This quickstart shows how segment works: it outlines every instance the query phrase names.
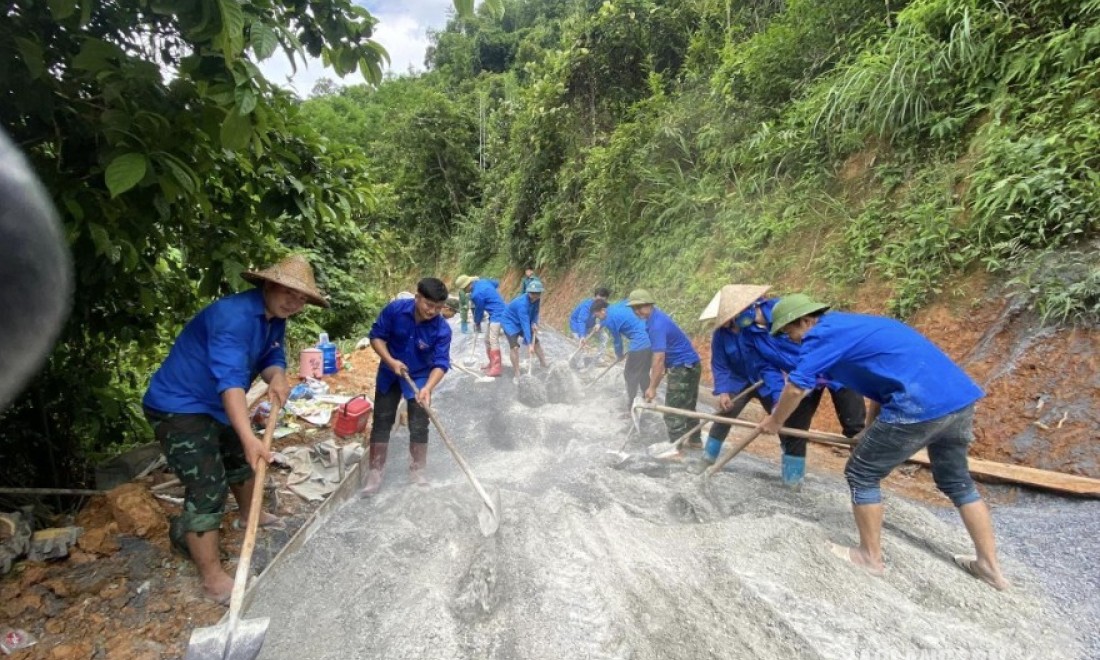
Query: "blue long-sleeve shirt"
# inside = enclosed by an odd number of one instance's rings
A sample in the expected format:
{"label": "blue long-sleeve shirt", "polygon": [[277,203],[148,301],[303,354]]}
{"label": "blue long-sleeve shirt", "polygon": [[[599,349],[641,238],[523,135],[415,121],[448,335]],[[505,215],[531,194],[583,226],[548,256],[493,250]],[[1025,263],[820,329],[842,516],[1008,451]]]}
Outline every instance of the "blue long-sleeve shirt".
{"label": "blue long-sleeve shirt", "polygon": [[480,324],[486,312],[491,322],[501,322],[505,312],[505,302],[498,289],[499,281],[491,279],[479,279],[473,283],[470,295],[470,300],[473,305],[474,313],[473,320],[475,324]]}
{"label": "blue long-sleeve shirt", "polygon": [[749,357],[741,335],[721,326],[713,332],[711,343],[711,367],[714,384],[713,391],[714,395],[739,393],[760,378],[756,361]]}
{"label": "blue long-sleeve shirt", "polygon": [[253,289],[212,302],[188,322],[176,340],[167,358],[152,378],[142,402],[146,407],[165,413],[208,414],[224,424],[230,424],[220,397],[224,391],[234,388],[248,389],[256,375],[271,366],[287,367],[284,347],[286,319],[277,318],[267,319],[262,290]]}
{"label": "blue long-sleeve shirt", "polygon": [[934,344],[914,329],[894,319],[850,313],[830,312],[821,317],[803,339],[797,366],[788,375],[790,382],[803,389],[811,389],[816,384],[817,374],[827,373],[835,380],[882,405],[879,419],[886,423],[909,424],[932,420],[962,409],[980,399],[984,394],[968,375]]}
{"label": "blue long-sleeve shirt", "polygon": [[527,345],[532,345],[532,331],[531,326],[538,323],[540,300],[532,301],[527,294],[521,294],[509,302],[502,319],[502,328],[510,336],[522,334]]}
{"label": "blue long-sleeve shirt", "polygon": [[753,324],[741,330],[740,339],[745,358],[751,364],[757,378],[764,381],[759,393],[773,402],[777,402],[785,383],[785,374],[795,368],[800,351],[800,346],[785,336],[772,336],[770,332],[773,309],[779,299],[774,298],[761,301],[759,307],[767,323],[766,328]]}
{"label": "blue long-sleeve shirt", "polygon": [[570,315],[569,322],[571,332],[578,335],[585,336],[591,331],[595,323],[595,318],[591,313],[591,308],[594,298],[588,298],[581,301],[574,309]]}
{"label": "blue long-sleeve shirt", "polygon": [[646,321],[647,334],[654,354],[660,352],[665,353],[665,365],[667,368],[697,365],[701,360],[687,336],[682,330],[664,311],[654,305],[652,313]]}
{"label": "blue long-sleeve shirt", "polygon": [[606,316],[602,325],[611,335],[613,341],[616,357],[623,357],[623,336],[629,341],[629,351],[634,352],[652,348],[645,322],[636,316],[631,308],[621,301],[608,307]]}
{"label": "blue long-sleeve shirt", "polygon": [[[415,318],[415,299],[394,300],[384,307],[372,326],[369,335],[370,339],[385,340],[389,353],[408,367],[409,374],[419,387],[424,387],[432,370],[438,368],[446,372],[450,367],[450,345],[452,333],[449,325],[440,314],[429,320],[418,323]],[[376,392],[389,391],[395,382],[400,385],[405,398],[410,399],[416,395],[404,379],[382,362],[378,369],[376,381]]]}

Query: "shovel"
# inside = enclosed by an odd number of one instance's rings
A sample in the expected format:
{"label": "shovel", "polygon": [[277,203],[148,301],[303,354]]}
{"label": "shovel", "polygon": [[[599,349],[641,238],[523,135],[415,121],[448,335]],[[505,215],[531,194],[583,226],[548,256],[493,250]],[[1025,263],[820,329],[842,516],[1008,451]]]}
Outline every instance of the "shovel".
{"label": "shovel", "polygon": [[586,346],[586,342],[596,334],[600,328],[597,325],[580,342],[577,348],[569,357],[566,364],[573,365],[573,360]]}
{"label": "shovel", "polygon": [[[635,408],[669,414],[673,414],[753,429],[753,432],[741,439],[733,446],[725,449],[716,462],[706,470],[705,476],[709,477],[721,470],[723,466],[735,457],[762,433],[755,423],[734,418],[728,418],[710,414],[653,404],[635,404]],[[854,440],[838,434],[789,428],[784,427],[779,430],[781,434],[809,439],[849,445],[855,444]]]}
{"label": "shovel", "polygon": [[479,341],[480,333],[476,332],[475,333],[469,345],[469,351],[462,361],[464,366],[472,368],[477,365],[477,360],[475,351],[475,347],[480,343]]}
{"label": "shovel", "polygon": [[[473,473],[470,468],[449,437],[432,407],[423,407],[446,446],[483,502],[483,506],[479,512],[478,518],[481,531],[486,536],[493,535],[499,528],[501,504],[498,490],[494,488],[492,494],[487,493]],[[419,395],[420,390],[406,370],[402,375],[416,394]]]}
{"label": "shovel", "polygon": [[620,357],[614,362],[598,374],[595,378],[584,385],[584,389],[587,389],[601,378],[606,374],[614,367],[620,363],[624,358]]}
{"label": "shovel", "polygon": [[[234,580],[228,614],[222,621],[213,626],[193,629],[185,655],[185,660],[254,660],[258,655],[263,644],[270,619],[266,617],[248,620],[240,620],[240,612],[249,575],[251,559],[256,539],[266,476],[267,461],[261,460],[255,471],[254,484],[245,535]],[[268,416],[263,437],[264,450],[270,451],[279,411],[272,409]]]}
{"label": "shovel", "polygon": [[[703,420],[693,429],[671,444],[662,442],[652,444],[648,448],[648,453],[655,458],[667,460],[679,454],[682,444],[705,424],[706,420]],[[748,388],[744,390],[731,400],[731,404],[736,402],[745,397],[750,395],[763,385],[763,381],[761,380],[754,383]]]}
{"label": "shovel", "polygon": [[478,373],[471,369],[456,363],[452,363],[453,368],[463,373],[473,376],[476,382],[481,383],[489,383],[494,381],[495,379],[482,373]]}

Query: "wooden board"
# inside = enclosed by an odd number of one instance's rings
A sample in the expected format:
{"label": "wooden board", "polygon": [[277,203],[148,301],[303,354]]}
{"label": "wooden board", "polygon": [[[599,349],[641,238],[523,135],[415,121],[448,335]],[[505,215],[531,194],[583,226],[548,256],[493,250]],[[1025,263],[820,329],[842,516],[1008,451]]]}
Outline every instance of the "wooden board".
{"label": "wooden board", "polygon": [[[1023,466],[1004,463],[969,457],[968,463],[971,475],[976,479],[982,481],[1002,481],[1063,494],[1100,498],[1100,479]],[[921,450],[907,461],[927,467],[931,464],[925,450]],[[716,398],[701,388],[698,400],[712,406],[716,403]],[[849,446],[838,442],[818,441],[811,438],[810,441],[832,446],[842,447]],[[758,414],[763,415],[764,411],[760,409]],[[757,404],[754,400],[750,405]]]}

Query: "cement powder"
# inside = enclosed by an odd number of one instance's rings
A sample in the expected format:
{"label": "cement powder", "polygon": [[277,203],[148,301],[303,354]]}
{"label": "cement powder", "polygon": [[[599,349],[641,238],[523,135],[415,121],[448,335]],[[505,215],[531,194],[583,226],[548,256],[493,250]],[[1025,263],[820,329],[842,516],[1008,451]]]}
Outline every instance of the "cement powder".
{"label": "cement powder", "polygon": [[[839,479],[810,475],[800,493],[781,487],[776,466],[742,455],[710,481],[689,473],[683,463],[662,463],[644,455],[647,444],[667,438],[659,416],[630,437],[628,461],[607,453],[620,447],[632,423],[618,414],[626,407],[621,375],[606,377],[575,404],[552,403],[533,409],[518,403],[509,378],[485,386],[449,377],[433,399],[448,430],[481,481],[500,489],[504,510],[499,533],[486,539],[477,528],[478,498],[433,432],[429,456],[430,488],[408,486],[405,451],[393,451],[382,492],[368,500],[349,500],[261,585],[245,617],[271,617],[261,658],[661,659],[736,658],[1076,658],[1081,653],[1068,628],[1055,615],[1032,574],[1009,557],[1004,564],[1016,588],[1001,594],[963,573],[951,562],[951,554],[971,551],[965,533],[921,507],[888,495],[884,540],[889,568],[886,578],[876,578],[830,555],[825,542],[854,543],[856,536],[845,486]],[[569,345],[546,333],[547,352],[568,356]],[[404,430],[393,435],[398,448],[408,441]]]}

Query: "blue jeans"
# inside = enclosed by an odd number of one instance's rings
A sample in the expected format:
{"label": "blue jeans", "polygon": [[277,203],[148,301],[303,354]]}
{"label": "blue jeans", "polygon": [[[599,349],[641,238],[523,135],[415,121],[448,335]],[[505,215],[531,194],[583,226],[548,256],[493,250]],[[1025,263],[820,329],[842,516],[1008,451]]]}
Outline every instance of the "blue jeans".
{"label": "blue jeans", "polygon": [[877,504],[881,502],[880,482],[895,468],[922,448],[927,448],[934,480],[939,490],[949,497],[956,507],[975,502],[981,499],[968,470],[967,451],[973,437],[972,431],[974,407],[970,405],[960,410],[929,421],[910,424],[893,424],[876,420],[853,451],[845,467],[845,476],[849,484],[853,505]]}

